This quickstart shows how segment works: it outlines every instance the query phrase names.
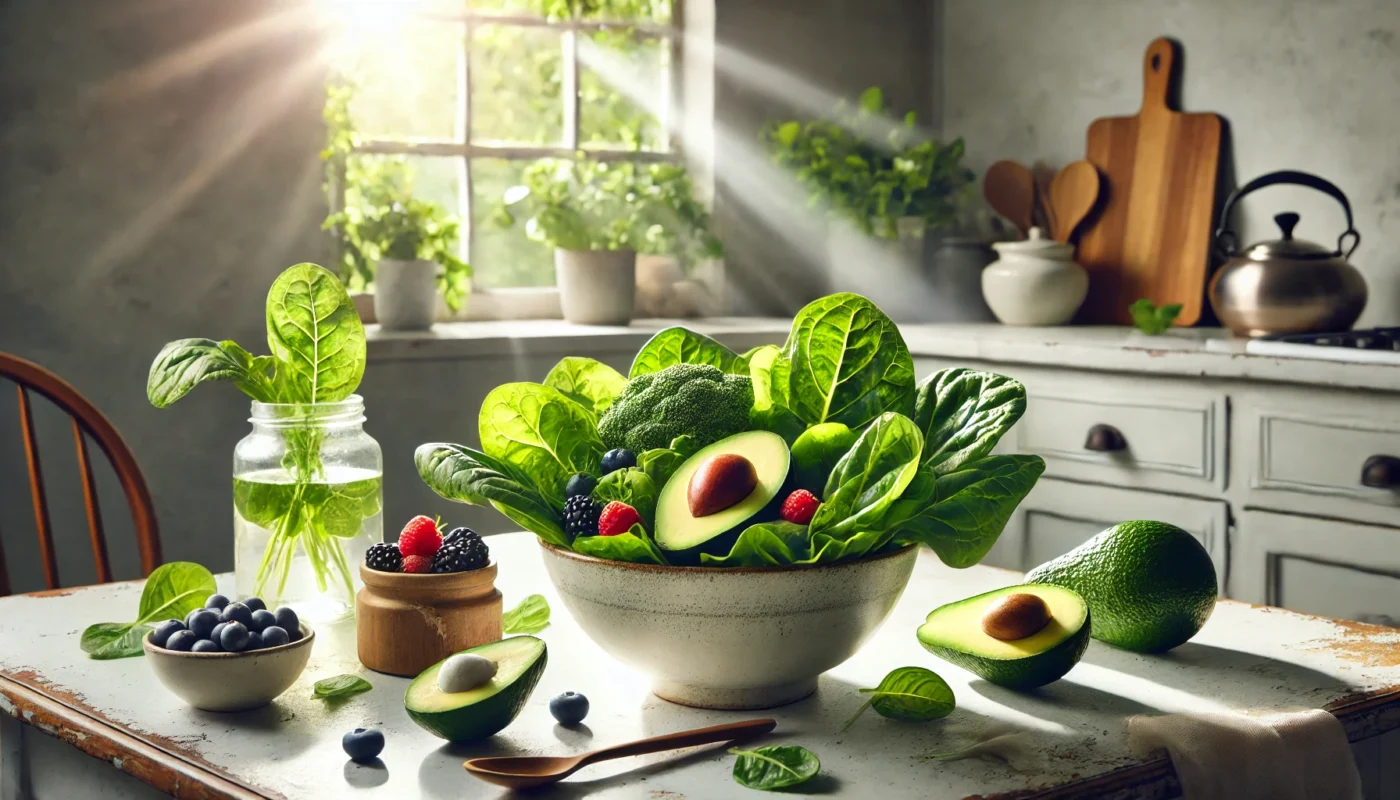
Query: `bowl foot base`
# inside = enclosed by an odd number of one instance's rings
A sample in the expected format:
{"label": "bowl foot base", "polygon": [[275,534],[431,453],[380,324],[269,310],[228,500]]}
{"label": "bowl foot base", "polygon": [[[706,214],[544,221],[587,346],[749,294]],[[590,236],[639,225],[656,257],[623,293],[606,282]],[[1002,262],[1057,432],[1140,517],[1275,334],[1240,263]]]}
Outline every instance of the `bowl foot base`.
{"label": "bowl foot base", "polygon": [[665,681],[655,681],[652,688],[655,695],[663,700],[691,707],[725,710],[749,710],[770,708],[793,703],[810,695],[817,689],[817,677],[775,686],[752,688],[724,688],[708,687]]}

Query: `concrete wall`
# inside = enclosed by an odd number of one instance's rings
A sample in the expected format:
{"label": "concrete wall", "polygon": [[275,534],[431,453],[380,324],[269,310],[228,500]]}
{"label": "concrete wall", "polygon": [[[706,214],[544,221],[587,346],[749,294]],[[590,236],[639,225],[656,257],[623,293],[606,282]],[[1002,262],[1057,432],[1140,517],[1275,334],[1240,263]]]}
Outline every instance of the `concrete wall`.
{"label": "concrete wall", "polygon": [[[1227,178],[1242,182],[1277,169],[1302,169],[1330,179],[1349,195],[1363,241],[1353,261],[1368,277],[1372,298],[1361,324],[1400,324],[1400,4],[1392,0],[1335,0],[1325,3],[1296,0],[1054,0],[944,0],[940,58],[936,71],[943,83],[945,133],[966,136],[971,165],[980,171],[1000,157],[1062,164],[1083,157],[1086,128],[1094,118],[1134,114],[1141,101],[1142,52],[1153,38],[1167,34],[1182,43],[1185,55],[1181,95],[1182,109],[1221,113],[1233,135],[1226,152]],[[1244,202],[1243,241],[1278,238],[1272,215],[1288,209],[1303,214],[1297,235],[1330,245],[1345,227],[1340,209],[1330,198],[1304,189],[1276,188],[1252,195]]]}

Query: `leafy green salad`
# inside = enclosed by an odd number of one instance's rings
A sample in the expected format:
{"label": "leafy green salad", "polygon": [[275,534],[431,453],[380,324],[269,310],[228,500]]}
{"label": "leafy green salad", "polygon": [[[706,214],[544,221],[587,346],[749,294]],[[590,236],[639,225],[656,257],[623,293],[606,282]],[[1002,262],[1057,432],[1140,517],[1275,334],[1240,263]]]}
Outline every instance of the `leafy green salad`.
{"label": "leafy green salad", "polygon": [[1004,376],[960,368],[945,369],[916,382],[912,357],[895,324],[867,298],[845,292],[814,301],[797,314],[786,342],[736,353],[707,336],[676,326],[657,333],[637,354],[626,377],[598,360],[566,357],[539,383],[507,383],[487,394],[478,418],[481,449],[446,443],[423,444],[415,454],[417,470],[428,486],[447,499],[493,507],[549,544],[598,557],[643,563],[721,567],[761,567],[829,563],[877,555],[917,543],[929,546],[948,566],[969,567],[983,558],[1045,468],[1035,455],[991,455],[996,443],[1026,410],[1023,384]]}

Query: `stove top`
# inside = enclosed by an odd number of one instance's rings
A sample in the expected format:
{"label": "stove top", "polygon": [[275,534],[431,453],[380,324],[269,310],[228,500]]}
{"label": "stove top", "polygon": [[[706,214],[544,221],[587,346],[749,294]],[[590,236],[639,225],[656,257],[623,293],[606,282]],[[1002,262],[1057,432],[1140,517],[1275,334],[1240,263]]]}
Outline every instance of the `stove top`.
{"label": "stove top", "polygon": [[1377,328],[1328,333],[1268,336],[1252,340],[1246,345],[1246,354],[1261,355],[1381,364],[1400,364],[1400,327]]}

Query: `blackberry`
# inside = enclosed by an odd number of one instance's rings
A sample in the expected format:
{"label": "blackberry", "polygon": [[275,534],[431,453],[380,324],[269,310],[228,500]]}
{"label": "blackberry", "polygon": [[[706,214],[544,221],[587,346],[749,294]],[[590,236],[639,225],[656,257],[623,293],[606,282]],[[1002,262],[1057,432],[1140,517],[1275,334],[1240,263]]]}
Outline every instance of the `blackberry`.
{"label": "blackberry", "polygon": [[481,538],[478,533],[467,527],[459,527],[454,529],[444,537],[442,547],[448,547],[461,545],[469,540],[474,539],[479,541]]}
{"label": "blackberry", "polygon": [[432,560],[431,572],[437,574],[461,572],[478,569],[487,565],[489,558],[489,547],[478,537],[465,539],[463,543],[441,548]]}
{"label": "blackberry", "polygon": [[371,546],[365,555],[366,563],[370,569],[385,572],[398,572],[402,571],[403,557],[396,544],[380,542]]}
{"label": "blackberry", "polygon": [[602,511],[602,506],[586,494],[567,498],[563,513],[565,530],[572,538],[597,535],[599,518]]}

